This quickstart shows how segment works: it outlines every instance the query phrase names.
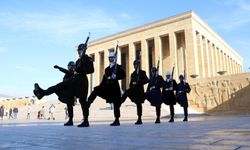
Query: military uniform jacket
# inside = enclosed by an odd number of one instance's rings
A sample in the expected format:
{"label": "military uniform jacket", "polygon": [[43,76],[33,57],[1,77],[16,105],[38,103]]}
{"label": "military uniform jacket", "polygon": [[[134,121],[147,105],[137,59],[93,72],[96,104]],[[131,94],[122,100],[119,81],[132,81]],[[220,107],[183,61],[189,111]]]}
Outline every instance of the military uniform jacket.
{"label": "military uniform jacket", "polygon": [[188,93],[192,90],[191,89],[188,83],[180,82],[177,86],[176,97],[176,101],[183,107],[188,107],[188,103],[187,94]]}
{"label": "military uniform jacket", "polygon": [[176,103],[174,90],[175,92],[177,89],[177,84],[175,80],[171,79],[170,80],[166,80],[164,83],[163,87],[162,96],[163,102],[167,105],[175,105]]}
{"label": "military uniform jacket", "polygon": [[111,77],[112,75],[115,71],[115,64],[111,69],[109,66],[105,69],[105,73],[103,77],[102,81],[99,86],[95,87],[96,88],[94,89],[98,91],[98,96],[99,96],[106,100],[107,103],[114,103],[116,102],[121,103],[121,93],[119,84],[118,80],[124,79],[126,76],[125,72],[120,65],[117,64],[116,79],[112,79]]}
{"label": "military uniform jacket", "polygon": [[94,67],[92,58],[86,55],[84,55],[76,61],[76,65],[74,78],[73,83],[74,95],[79,98],[87,98],[88,90],[88,80],[86,75],[94,72]]}
{"label": "military uniform jacket", "polygon": [[59,85],[64,87],[63,89],[56,92],[56,93],[59,97],[59,100],[64,101],[70,101],[67,99],[69,99],[75,96],[75,97],[80,98],[86,99],[87,98],[88,90],[88,80],[86,75],[94,72],[94,70],[92,58],[86,55],[84,55],[76,61],[76,63],[75,74],[69,80],[65,80]]}
{"label": "military uniform jacket", "polygon": [[[145,98],[150,102],[152,106],[160,106],[162,103],[161,91],[161,87],[162,87],[164,83],[164,78],[163,80],[162,76],[158,75],[157,77],[152,77],[150,78],[149,83],[147,88],[147,92],[145,94]],[[157,83],[156,81],[157,79]]]}
{"label": "military uniform jacket", "polygon": [[[57,95],[59,100],[63,103],[70,104],[70,105],[74,105],[74,96],[72,90],[71,90],[69,85],[65,85],[65,87],[61,90],[56,92]],[[74,72],[70,72],[69,70],[59,67],[59,70],[64,73],[65,73],[64,77],[63,78],[63,82],[70,82],[70,81],[72,78],[74,74]]]}
{"label": "military uniform jacket", "polygon": [[149,81],[148,77],[147,76],[145,71],[141,70],[140,69],[138,74],[136,70],[131,74],[131,78],[129,88],[127,91],[128,92],[128,96],[131,100],[132,102],[137,103],[143,103],[145,99],[144,90],[144,85],[148,83]]}

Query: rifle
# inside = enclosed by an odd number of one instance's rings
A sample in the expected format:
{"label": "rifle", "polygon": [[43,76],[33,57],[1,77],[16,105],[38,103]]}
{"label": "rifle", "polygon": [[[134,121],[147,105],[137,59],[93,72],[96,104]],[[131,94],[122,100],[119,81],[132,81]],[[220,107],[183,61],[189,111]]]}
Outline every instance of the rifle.
{"label": "rifle", "polygon": [[138,57],[139,64],[138,64],[136,69],[137,77],[137,82],[139,82],[139,74],[140,66],[141,52],[139,54],[139,59]]}
{"label": "rifle", "polygon": [[158,70],[159,70],[160,59],[158,59],[157,66],[156,76],[155,85],[157,84],[158,80],[158,72],[159,74]]}
{"label": "rifle", "polygon": [[83,50],[83,54],[85,54],[87,49],[87,45],[90,37],[90,31],[85,41],[84,47]]}
{"label": "rifle", "polygon": [[118,46],[119,42],[118,40],[116,45],[115,52],[115,66],[114,73],[117,74],[117,59],[119,44]]}
{"label": "rifle", "polygon": [[175,64],[174,64],[172,69],[171,78],[172,79],[171,82],[171,87],[173,87],[173,80],[174,76]]}

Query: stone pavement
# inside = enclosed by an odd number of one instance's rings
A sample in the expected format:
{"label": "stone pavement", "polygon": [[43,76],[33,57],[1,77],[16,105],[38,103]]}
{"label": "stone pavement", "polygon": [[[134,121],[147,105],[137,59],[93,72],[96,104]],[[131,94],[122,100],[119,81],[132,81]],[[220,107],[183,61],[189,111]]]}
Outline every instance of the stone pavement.
{"label": "stone pavement", "polygon": [[154,119],[144,120],[144,125],[134,125],[134,120],[121,121],[121,126],[117,127],[110,127],[108,122],[90,122],[91,126],[88,128],[66,127],[62,126],[62,122],[58,123],[45,122],[24,124],[0,124],[0,150],[14,150],[18,149],[31,150],[35,149],[40,150],[60,150],[67,149],[71,150],[78,149],[113,149],[111,150],[130,149],[142,150],[149,149],[198,149],[196,150],[204,149],[249,150],[250,148],[250,116],[248,115],[229,116],[195,115],[191,115],[188,122],[182,122],[182,116],[177,116],[175,123],[169,123],[167,122],[169,118],[163,118],[161,124],[154,124]]}

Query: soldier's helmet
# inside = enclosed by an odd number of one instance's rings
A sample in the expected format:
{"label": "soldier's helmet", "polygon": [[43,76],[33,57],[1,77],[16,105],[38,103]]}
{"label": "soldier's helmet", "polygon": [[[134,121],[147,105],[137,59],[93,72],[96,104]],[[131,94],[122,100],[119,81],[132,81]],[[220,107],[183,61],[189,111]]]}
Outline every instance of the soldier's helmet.
{"label": "soldier's helmet", "polygon": [[139,65],[140,63],[140,61],[138,60],[134,60],[133,64],[135,65]]}
{"label": "soldier's helmet", "polygon": [[68,66],[75,66],[75,62],[71,61],[68,63]]}
{"label": "soldier's helmet", "polygon": [[166,76],[170,76],[171,74],[168,70],[166,73]]}
{"label": "soldier's helmet", "polygon": [[152,67],[151,70],[152,72],[156,72],[157,70],[157,68],[156,67]]}
{"label": "soldier's helmet", "polygon": [[180,74],[179,79],[184,79],[184,77],[185,76],[181,75]]}
{"label": "soldier's helmet", "polygon": [[79,44],[78,47],[77,51],[78,50],[84,50],[85,46],[85,44]]}

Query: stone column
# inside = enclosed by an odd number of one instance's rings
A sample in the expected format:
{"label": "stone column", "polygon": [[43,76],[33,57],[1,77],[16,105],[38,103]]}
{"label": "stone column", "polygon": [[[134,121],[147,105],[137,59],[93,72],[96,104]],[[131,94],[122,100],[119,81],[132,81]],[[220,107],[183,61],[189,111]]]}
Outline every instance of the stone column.
{"label": "stone column", "polygon": [[230,73],[231,75],[233,71],[232,70],[232,60],[229,56],[229,63]]}
{"label": "stone column", "polygon": [[109,57],[108,59],[109,54],[109,51],[108,50],[104,50],[104,68],[103,68],[104,70],[107,66],[108,68],[109,62]]}
{"label": "stone column", "polygon": [[146,71],[148,78],[150,74],[149,69],[149,58],[148,49],[148,45],[146,39],[142,39],[141,42],[141,62],[142,60],[141,64],[142,62],[141,66],[142,64],[142,69]]}
{"label": "stone column", "polygon": [[205,54],[203,43],[202,35],[199,35],[200,39],[200,43],[201,57],[202,69],[202,73],[204,79],[206,76],[205,69],[205,65],[204,52]]}
{"label": "stone column", "polygon": [[220,71],[222,71],[222,57],[221,52],[219,48],[217,48],[218,60],[218,68],[217,72]]}
{"label": "stone column", "polygon": [[95,70],[94,73],[94,85],[93,83],[94,87],[98,85],[99,85],[100,81],[99,82],[100,70],[99,68],[100,64],[100,56],[99,52],[95,52],[97,53],[94,53],[95,58],[94,69]]}
{"label": "stone column", "polygon": [[129,57],[129,76],[133,73],[134,69],[133,62],[136,58],[135,46],[134,43],[129,43],[129,55],[126,57]]}
{"label": "stone column", "polygon": [[218,66],[218,55],[217,50],[214,44],[213,47],[213,48],[215,60],[215,65],[214,72],[215,76],[219,75],[217,73],[219,64]]}
{"label": "stone column", "polygon": [[228,66],[228,62],[227,55],[228,54],[224,53],[224,58],[225,70],[227,71],[226,74],[229,74]]}
{"label": "stone column", "polygon": [[211,66],[211,76],[213,76],[214,78],[215,74],[215,57],[214,52],[212,44],[213,45],[210,41],[209,48],[210,52],[210,56],[211,60],[210,58]]}
{"label": "stone column", "polygon": [[235,74],[235,69],[234,66],[235,68],[234,64],[234,60],[232,58],[232,74]]}
{"label": "stone column", "polygon": [[155,59],[155,63],[157,66],[158,59],[160,60],[159,65],[159,72],[158,72],[159,74],[164,76],[164,73],[162,71],[162,61],[163,63],[162,54],[162,42],[160,37],[158,36],[156,37],[154,37],[155,52],[155,57],[154,55]]}
{"label": "stone column", "polygon": [[185,48],[186,58],[186,67],[187,79],[188,79],[190,75],[199,75],[199,64],[198,51],[197,46],[196,31],[192,29],[185,29],[185,42],[186,50]]}
{"label": "stone column", "polygon": [[224,53],[225,52],[221,51],[222,63],[222,71],[226,71],[225,66],[225,58]]}
{"label": "stone column", "polygon": [[172,33],[169,33],[169,42],[170,46],[169,44],[170,50],[170,60],[171,60],[170,62],[172,63],[171,66],[175,65],[175,68],[174,77],[177,81],[179,75],[178,70],[177,55],[177,47],[176,34],[174,32],[170,32]]}
{"label": "stone column", "polygon": [[209,51],[208,45],[208,41],[204,36],[205,48],[204,46],[205,50],[205,51],[207,58],[204,59],[208,62],[205,63],[207,63],[206,68],[207,66],[206,71],[206,75],[207,77],[211,77],[211,68],[210,70],[211,63],[210,65],[211,61],[210,63],[210,56],[211,58]]}

